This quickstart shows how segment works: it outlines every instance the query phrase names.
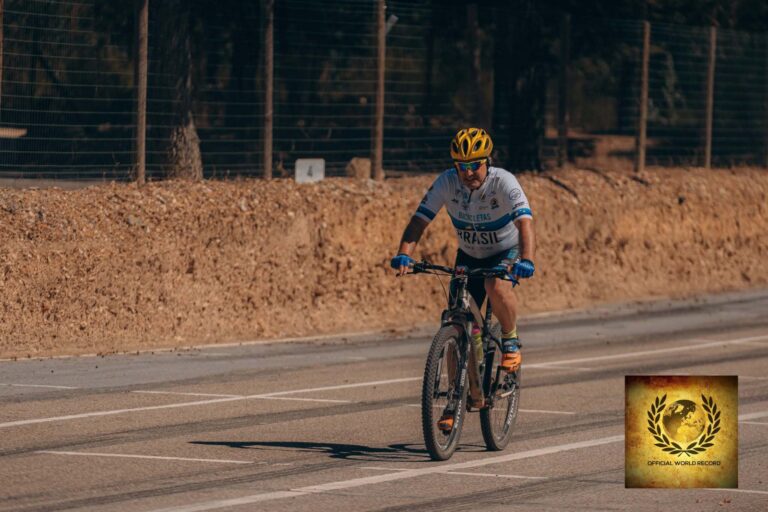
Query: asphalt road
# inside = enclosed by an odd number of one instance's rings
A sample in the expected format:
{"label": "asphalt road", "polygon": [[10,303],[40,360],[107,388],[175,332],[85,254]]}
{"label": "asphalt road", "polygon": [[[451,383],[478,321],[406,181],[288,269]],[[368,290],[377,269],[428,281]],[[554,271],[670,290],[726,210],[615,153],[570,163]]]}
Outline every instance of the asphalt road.
{"label": "asphalt road", "polygon": [[[433,463],[425,453],[420,428],[420,380],[430,339],[418,333],[404,338],[373,336],[305,342],[214,347],[170,353],[0,362],[0,511],[113,510],[127,511],[286,510],[338,511],[522,510],[768,510],[768,290],[687,301],[624,305],[571,314],[531,318],[520,323],[524,346],[524,382],[521,409],[512,443],[503,453],[485,451],[476,414],[468,415],[460,449],[449,462]],[[699,374],[740,375],[740,461],[738,490],[645,490],[624,488],[624,376],[628,374]]]}

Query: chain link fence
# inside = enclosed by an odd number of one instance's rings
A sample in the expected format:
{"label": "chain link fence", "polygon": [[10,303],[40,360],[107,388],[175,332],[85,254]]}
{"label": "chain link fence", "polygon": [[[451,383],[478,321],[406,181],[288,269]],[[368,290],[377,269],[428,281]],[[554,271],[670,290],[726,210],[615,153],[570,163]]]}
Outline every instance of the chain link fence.
{"label": "chain link fence", "polygon": [[[169,143],[174,127],[185,122],[197,147],[204,177],[263,176],[266,150],[272,152],[273,176],[291,176],[297,158],[324,158],[327,175],[346,175],[353,160],[366,169],[373,151],[377,78],[377,0],[341,0],[331,3],[308,0],[283,0],[274,3],[272,126],[267,126],[266,23],[265,2],[183,2],[179,16],[168,16],[169,2],[149,0],[146,174],[151,180],[169,176]],[[644,21],[578,18],[540,26],[540,35],[553,43],[536,57],[540,79],[541,125],[536,133],[542,168],[569,163],[585,166],[637,167],[638,135],[644,124],[647,136],[643,152],[647,164],[696,166],[765,165],[768,158],[768,37],[764,34],[656,23],[648,25],[649,49],[644,51]],[[127,180],[134,179],[137,141],[136,12],[133,3],[96,0],[0,0],[0,177]],[[525,56],[505,53],[499,41],[510,31],[509,20],[477,5],[443,5],[425,0],[387,2],[383,166],[389,174],[441,171],[448,165],[448,139],[464,124],[489,126],[497,147],[496,161],[503,167],[522,119],[509,103],[508,89],[517,87],[505,74]],[[271,146],[265,145],[265,133],[273,133]]]}

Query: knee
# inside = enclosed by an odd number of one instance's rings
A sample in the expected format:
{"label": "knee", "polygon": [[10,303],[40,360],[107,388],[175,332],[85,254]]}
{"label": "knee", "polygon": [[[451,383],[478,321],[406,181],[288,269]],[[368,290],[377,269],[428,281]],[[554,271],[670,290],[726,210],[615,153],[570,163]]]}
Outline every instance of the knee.
{"label": "knee", "polygon": [[485,282],[486,293],[491,298],[504,303],[514,303],[515,297],[511,282],[498,279],[490,279]]}
{"label": "knee", "polygon": [[505,282],[499,279],[487,279],[485,282],[485,289],[487,294],[492,297],[497,297],[503,294]]}

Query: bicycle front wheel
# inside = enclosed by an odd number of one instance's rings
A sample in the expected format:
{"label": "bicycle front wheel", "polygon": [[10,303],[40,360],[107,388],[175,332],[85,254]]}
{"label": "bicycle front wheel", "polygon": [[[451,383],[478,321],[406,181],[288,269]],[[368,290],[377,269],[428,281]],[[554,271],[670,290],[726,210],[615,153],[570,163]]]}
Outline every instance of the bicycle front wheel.
{"label": "bicycle front wheel", "polygon": [[[466,371],[463,380],[461,368],[463,332],[453,326],[445,326],[439,330],[434,338],[428,354],[424,375],[422,394],[422,422],[425,444],[432,460],[448,460],[457,448],[461,433],[466,408],[467,386]],[[444,412],[453,414],[453,425],[449,432],[439,429],[437,424]]]}
{"label": "bicycle front wheel", "polygon": [[[522,367],[515,372],[509,373],[500,368],[501,358],[501,352],[492,341],[490,349],[486,355],[484,376],[490,383],[493,394],[493,405],[480,411],[481,430],[487,449],[493,451],[499,451],[504,449],[509,442],[517,416],[519,405]],[[500,329],[497,324],[494,328],[494,334],[500,335]]]}

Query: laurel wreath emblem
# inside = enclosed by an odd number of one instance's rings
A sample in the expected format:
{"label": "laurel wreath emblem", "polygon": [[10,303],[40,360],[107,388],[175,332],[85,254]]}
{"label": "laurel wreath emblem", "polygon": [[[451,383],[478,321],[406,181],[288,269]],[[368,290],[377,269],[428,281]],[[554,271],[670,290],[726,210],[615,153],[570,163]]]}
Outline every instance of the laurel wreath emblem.
{"label": "laurel wreath emblem", "polygon": [[659,398],[658,395],[647,412],[648,418],[648,429],[656,441],[655,446],[659,447],[664,451],[679,457],[683,454],[690,456],[706,451],[706,449],[714,445],[713,441],[716,435],[720,430],[720,411],[710,395],[709,399],[702,394],[701,397],[703,410],[706,412],[709,423],[706,430],[699,438],[684,448],[679,444],[670,440],[663,432],[659,422],[662,412],[666,406],[665,400],[667,395],[666,394]]}

